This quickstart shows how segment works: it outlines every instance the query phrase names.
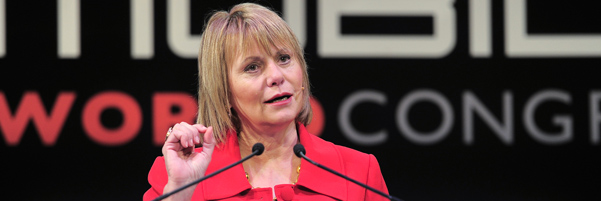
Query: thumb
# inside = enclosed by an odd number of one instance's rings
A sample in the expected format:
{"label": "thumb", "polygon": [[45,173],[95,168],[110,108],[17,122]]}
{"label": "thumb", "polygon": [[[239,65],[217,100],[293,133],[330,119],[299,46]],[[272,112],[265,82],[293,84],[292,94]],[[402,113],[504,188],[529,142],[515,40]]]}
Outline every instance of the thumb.
{"label": "thumb", "polygon": [[214,148],[216,143],[213,134],[213,127],[211,126],[209,126],[206,130],[203,135],[203,139],[202,152],[204,152],[210,156],[212,155]]}

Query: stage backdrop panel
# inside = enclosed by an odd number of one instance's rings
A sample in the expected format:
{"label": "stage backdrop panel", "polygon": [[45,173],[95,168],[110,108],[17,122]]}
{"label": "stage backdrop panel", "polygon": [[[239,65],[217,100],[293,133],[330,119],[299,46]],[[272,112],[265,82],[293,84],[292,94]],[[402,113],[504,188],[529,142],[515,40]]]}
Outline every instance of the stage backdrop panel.
{"label": "stage backdrop panel", "polygon": [[[597,184],[600,179],[601,83],[601,20],[598,1],[468,0],[401,0],[397,1],[284,0],[257,2],[273,8],[287,20],[300,39],[308,62],[315,118],[309,129],[325,140],[376,155],[391,194],[408,201],[429,200],[583,200],[597,196]],[[155,158],[161,155],[161,145],[168,127],[180,121],[194,122],[196,113],[197,55],[200,34],[208,13],[213,10],[228,9],[239,1],[131,0],[84,1],[78,0],[34,1],[0,0],[0,148],[2,155],[1,180],[9,187],[3,191],[8,200],[137,200],[150,187],[145,178]]]}

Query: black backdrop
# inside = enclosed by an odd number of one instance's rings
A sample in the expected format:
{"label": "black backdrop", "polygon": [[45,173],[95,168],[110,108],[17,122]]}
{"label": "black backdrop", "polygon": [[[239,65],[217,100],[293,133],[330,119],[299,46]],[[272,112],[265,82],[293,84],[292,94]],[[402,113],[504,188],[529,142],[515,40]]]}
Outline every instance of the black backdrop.
{"label": "black backdrop", "polygon": [[[446,2],[452,12],[455,37],[449,50],[438,56],[393,56],[345,55],[331,56],[320,53],[319,10],[323,2],[310,0],[302,2],[306,7],[306,52],[314,96],[321,104],[325,115],[324,126],[320,136],[329,141],[375,155],[378,159],[390,193],[407,201],[428,200],[581,200],[598,197],[599,167],[599,144],[593,137],[597,131],[601,85],[598,80],[601,52],[594,48],[601,46],[597,39],[601,33],[598,1],[480,1],[491,3],[490,54],[486,56],[473,56],[470,52],[470,27],[470,5],[477,1],[459,0],[430,2]],[[196,85],[196,59],[178,56],[168,44],[167,0],[148,1],[153,7],[154,50],[151,58],[135,58],[131,56],[130,1],[80,1],[80,53],[74,57],[59,56],[58,3],[79,1],[0,1],[4,8],[4,41],[0,43],[0,69],[0,115],[2,164],[0,177],[6,187],[1,192],[12,200],[138,200],[149,187],[145,177],[155,157],[161,155],[160,146],[153,145],[153,133],[165,133],[152,127],[156,120],[153,98],[156,94],[178,92],[194,97]],[[131,99],[140,109],[141,120],[139,130],[134,127],[128,138],[112,144],[103,143],[86,130],[83,119],[85,107],[98,95],[116,91]],[[516,56],[509,54],[506,19],[509,2],[526,2],[527,34],[542,36],[562,35],[577,38],[593,37],[581,47],[593,49],[568,55],[560,52],[574,48],[568,45],[557,54]],[[432,15],[366,16],[351,16],[340,12],[342,36],[406,37],[413,34],[430,36],[440,31],[432,27],[437,18]],[[38,95],[46,113],[51,113],[61,95],[71,94],[75,96],[66,113],[64,121],[51,121],[46,128],[35,124],[23,113],[24,120],[16,119],[17,107],[34,108],[35,101],[25,102],[25,94]],[[227,9],[238,1],[201,2],[193,1],[190,5],[190,34],[199,35],[207,12],[216,9]],[[122,128],[128,118],[117,107],[107,107],[97,116],[102,125],[110,130]],[[385,131],[386,139],[369,146],[352,139],[340,119],[350,123],[350,128],[372,139],[375,132]],[[466,111],[474,97],[507,132],[502,135],[474,109]],[[411,138],[397,115],[402,104],[410,104],[405,117],[419,139]],[[365,93],[364,99],[353,106],[346,117],[340,117],[343,106],[356,93]],[[57,128],[55,141],[43,142],[40,130]],[[534,104],[533,123],[539,131],[529,130],[527,107]],[[258,1],[283,13],[283,6],[281,1]],[[558,116],[567,116],[572,125],[569,129],[553,121]],[[420,99],[411,106],[408,97],[417,94],[431,94],[430,98]],[[448,119],[453,121],[436,137],[434,133]],[[473,128],[473,141],[467,143],[464,139],[469,128]],[[472,124],[466,124],[467,113],[473,114]],[[178,114],[182,108],[174,107],[168,110]],[[383,102],[374,101],[374,97],[385,97]],[[504,110],[508,110],[508,121],[504,121]],[[536,105],[533,97],[543,97]],[[544,139],[559,139],[556,144]],[[351,1],[336,2],[342,6]],[[25,125],[20,132],[17,125]],[[418,47],[404,47],[410,50]]]}

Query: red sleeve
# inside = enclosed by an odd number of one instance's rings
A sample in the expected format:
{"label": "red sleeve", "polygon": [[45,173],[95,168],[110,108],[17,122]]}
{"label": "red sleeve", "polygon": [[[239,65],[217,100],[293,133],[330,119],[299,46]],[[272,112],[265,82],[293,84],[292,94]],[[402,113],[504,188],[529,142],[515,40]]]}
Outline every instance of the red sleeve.
{"label": "red sleeve", "polygon": [[[387,194],[389,194],[387,188],[387,187],[380,169],[379,163],[378,162],[374,155],[370,154],[369,155],[369,165],[367,181],[367,185],[374,188]],[[367,190],[365,200],[388,200],[388,199],[382,196],[371,191]]]}
{"label": "red sleeve", "polygon": [[151,186],[149,190],[147,190],[143,197],[143,200],[146,201],[154,199],[163,194],[163,190],[166,184],[167,184],[168,179],[164,158],[162,157],[157,157],[149,172],[148,177],[148,181]]}

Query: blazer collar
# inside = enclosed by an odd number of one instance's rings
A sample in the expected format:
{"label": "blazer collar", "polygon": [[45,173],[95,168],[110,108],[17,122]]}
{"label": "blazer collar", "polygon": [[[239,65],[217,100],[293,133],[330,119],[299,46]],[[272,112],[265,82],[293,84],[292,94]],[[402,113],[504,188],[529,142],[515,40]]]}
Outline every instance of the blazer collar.
{"label": "blazer collar", "polygon": [[[301,162],[301,168],[298,181],[296,185],[305,187],[319,193],[333,197],[339,200],[347,200],[347,189],[348,182],[344,179],[318,167],[303,159]],[[297,128],[301,144],[305,147],[307,157],[320,164],[343,174],[345,171],[341,158],[337,149],[335,149],[335,145],[309,133],[303,125],[299,123]]]}
{"label": "blazer collar", "polygon": [[[298,181],[296,185],[301,186],[316,192],[322,194],[341,200],[347,200],[347,181],[308,162],[303,159],[301,162],[301,168]],[[221,199],[234,196],[244,191],[251,190],[252,187],[246,178],[242,163],[214,176],[204,181],[202,185],[202,189],[205,199],[210,200]],[[306,156],[315,161],[338,172],[345,172],[339,153],[333,144],[309,133],[303,125],[298,123],[297,129],[300,141],[304,146],[306,150]],[[226,142],[215,148],[211,161],[205,174],[209,174],[219,169],[236,162],[241,159],[239,146],[236,132],[228,132]]]}

